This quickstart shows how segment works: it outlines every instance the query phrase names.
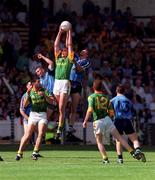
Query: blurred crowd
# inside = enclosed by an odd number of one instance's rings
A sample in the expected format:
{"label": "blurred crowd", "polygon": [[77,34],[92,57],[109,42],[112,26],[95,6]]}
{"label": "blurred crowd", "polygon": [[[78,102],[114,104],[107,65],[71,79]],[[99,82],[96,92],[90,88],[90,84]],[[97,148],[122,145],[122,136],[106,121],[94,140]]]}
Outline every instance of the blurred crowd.
{"label": "blurred crowd", "polygon": [[[72,23],[73,31],[74,51],[78,52],[86,47],[89,51],[89,58],[91,62],[91,67],[89,70],[87,80],[84,84],[86,90],[82,93],[87,97],[92,91],[92,81],[99,73],[103,79],[104,86],[106,84],[107,93],[112,98],[115,94],[115,89],[117,84],[120,83],[124,84],[126,88],[126,96],[134,102],[135,115],[134,122],[135,126],[143,144],[148,144],[148,130],[150,124],[155,124],[155,52],[150,51],[148,44],[143,40],[146,38],[155,38],[155,17],[152,17],[148,23],[144,25],[144,22],[137,22],[131,8],[127,7],[124,11],[118,10],[112,13],[109,7],[101,8],[90,0],[85,0],[81,8],[83,13],[80,17],[77,12],[71,11],[67,3],[63,3],[59,11],[51,17],[51,14],[48,9],[43,8],[42,16],[42,31],[39,43],[34,50],[34,54],[30,55],[25,49],[22,44],[21,38],[17,32],[10,31],[10,29],[1,27],[0,32],[0,116],[0,120],[8,118],[11,112],[10,99],[10,95],[8,90],[3,81],[2,77],[5,77],[15,92],[16,102],[15,115],[19,118],[19,107],[20,99],[26,87],[26,83],[31,79],[35,72],[35,68],[42,63],[35,58],[35,54],[40,52],[52,59],[53,59],[53,43],[60,24],[63,20],[67,20]],[[19,25],[23,25],[28,22],[28,17],[29,17],[27,9],[19,0],[4,0],[0,4],[0,23],[18,23]],[[82,118],[82,104],[78,108],[78,119]]]}

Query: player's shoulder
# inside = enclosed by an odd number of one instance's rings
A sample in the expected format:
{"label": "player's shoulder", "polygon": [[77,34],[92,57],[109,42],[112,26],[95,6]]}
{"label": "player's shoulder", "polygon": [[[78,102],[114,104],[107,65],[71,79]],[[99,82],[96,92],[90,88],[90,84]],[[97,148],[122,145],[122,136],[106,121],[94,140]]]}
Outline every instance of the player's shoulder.
{"label": "player's shoulder", "polygon": [[93,93],[89,95],[88,98],[89,99],[93,98],[97,95],[94,93]]}
{"label": "player's shoulder", "polygon": [[111,103],[112,102],[116,100],[117,99],[119,98],[116,96],[110,99]]}
{"label": "player's shoulder", "polygon": [[124,95],[121,96],[121,98],[124,100],[129,101],[131,100]]}

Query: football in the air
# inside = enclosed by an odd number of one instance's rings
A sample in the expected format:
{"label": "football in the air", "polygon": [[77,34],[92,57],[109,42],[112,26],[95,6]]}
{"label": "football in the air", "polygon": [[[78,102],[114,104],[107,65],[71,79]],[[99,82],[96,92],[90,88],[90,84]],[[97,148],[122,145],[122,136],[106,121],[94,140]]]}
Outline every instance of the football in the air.
{"label": "football in the air", "polygon": [[72,28],[70,27],[72,26],[70,22],[68,21],[63,21],[60,25],[61,29],[65,30],[63,31],[67,31]]}

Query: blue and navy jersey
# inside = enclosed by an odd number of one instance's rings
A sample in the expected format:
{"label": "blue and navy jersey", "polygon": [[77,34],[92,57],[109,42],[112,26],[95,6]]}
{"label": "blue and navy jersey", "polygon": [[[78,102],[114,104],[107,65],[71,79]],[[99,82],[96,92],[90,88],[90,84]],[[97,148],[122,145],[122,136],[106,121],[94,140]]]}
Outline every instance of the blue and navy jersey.
{"label": "blue and navy jersey", "polygon": [[31,103],[29,104],[25,107],[24,106],[24,98],[26,97],[27,93],[24,93],[21,99],[20,104],[20,109],[24,111],[27,116],[29,116],[31,109]]}
{"label": "blue and navy jersey", "polygon": [[70,75],[70,80],[73,81],[77,82],[82,83],[83,77],[84,79],[84,74],[86,70],[90,65],[90,63],[88,59],[79,60],[81,59],[77,60],[77,64],[78,64],[85,70],[82,72],[77,72],[74,64],[73,64]]}
{"label": "blue and navy jersey", "polygon": [[74,59],[76,62],[80,59],[77,53],[74,53]]}
{"label": "blue and navy jersey", "polygon": [[47,90],[47,92],[48,90],[50,94],[53,94],[54,80],[54,75],[53,75],[51,70],[48,69],[48,70],[44,75],[43,77],[40,77],[40,82],[43,88]]}
{"label": "blue and navy jersey", "polygon": [[112,99],[111,100],[112,105],[114,109],[115,115],[114,119],[131,119],[133,115],[133,105],[131,101],[123,95],[118,95]]}

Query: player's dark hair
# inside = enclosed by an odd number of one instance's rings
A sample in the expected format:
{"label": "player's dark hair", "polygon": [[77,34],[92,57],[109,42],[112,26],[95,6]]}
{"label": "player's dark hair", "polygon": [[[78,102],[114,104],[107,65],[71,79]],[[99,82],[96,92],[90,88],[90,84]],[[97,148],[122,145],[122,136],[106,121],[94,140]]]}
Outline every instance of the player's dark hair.
{"label": "player's dark hair", "polygon": [[102,80],[98,79],[96,79],[95,81],[94,79],[93,85],[93,89],[98,91],[102,91]]}
{"label": "player's dark hair", "polygon": [[125,91],[125,87],[121,84],[119,84],[116,88],[116,93],[124,94]]}

